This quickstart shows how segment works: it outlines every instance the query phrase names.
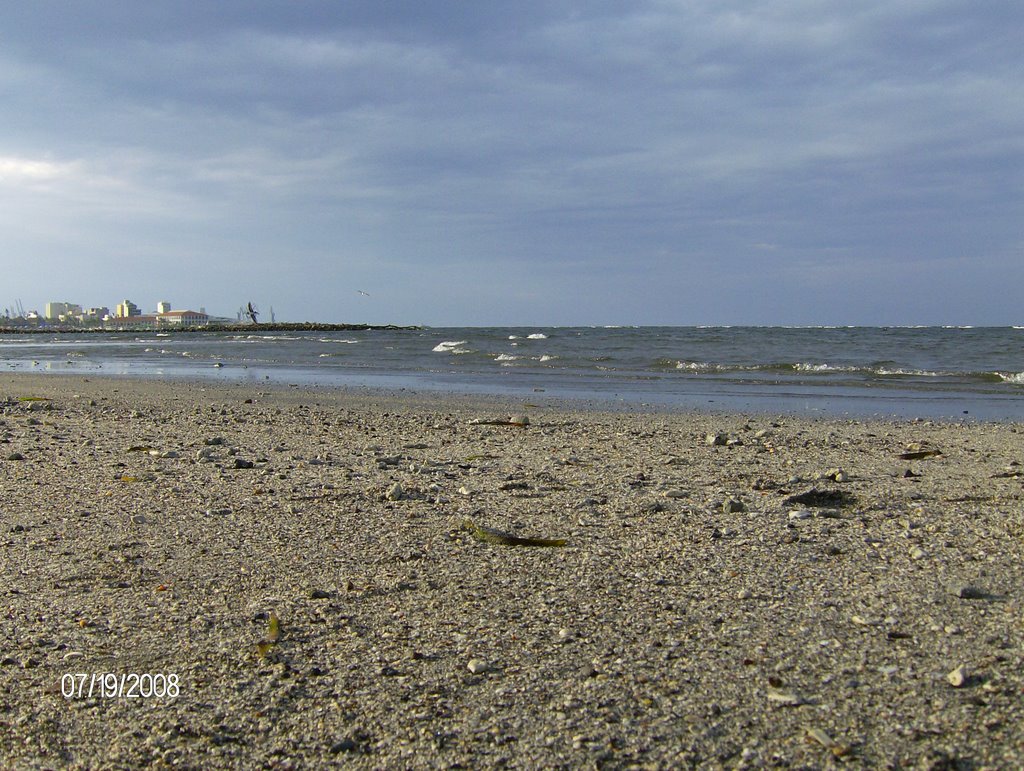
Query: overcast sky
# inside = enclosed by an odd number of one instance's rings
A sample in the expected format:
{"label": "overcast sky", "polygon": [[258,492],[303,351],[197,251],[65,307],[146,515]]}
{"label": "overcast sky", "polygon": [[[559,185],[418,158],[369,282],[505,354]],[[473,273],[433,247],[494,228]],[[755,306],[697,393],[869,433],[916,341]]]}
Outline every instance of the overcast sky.
{"label": "overcast sky", "polygon": [[682,0],[463,2],[298,0],[190,3],[155,0],[0,0],[0,311],[20,300],[39,311],[51,299],[112,307],[124,297],[151,311],[158,301],[230,316],[247,300],[285,320],[467,325],[639,324],[1023,324],[1024,299],[1024,3],[1003,1]]}

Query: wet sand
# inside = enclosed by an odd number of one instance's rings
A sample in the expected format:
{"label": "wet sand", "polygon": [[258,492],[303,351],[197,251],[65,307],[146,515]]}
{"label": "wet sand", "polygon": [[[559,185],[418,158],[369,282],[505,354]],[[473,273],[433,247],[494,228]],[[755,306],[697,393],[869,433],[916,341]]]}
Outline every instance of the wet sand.
{"label": "wet sand", "polygon": [[[1020,424],[805,419],[788,416],[584,411],[567,404],[354,392],[9,374],[0,377],[0,553],[5,601],[0,629],[0,760],[14,768],[490,767],[641,768],[798,766],[807,767],[1011,768],[1024,766],[1024,438]],[[475,537],[493,530],[523,538],[565,539],[565,546],[514,546]],[[163,693],[128,699],[131,685]],[[499,424],[525,414],[529,425]]]}

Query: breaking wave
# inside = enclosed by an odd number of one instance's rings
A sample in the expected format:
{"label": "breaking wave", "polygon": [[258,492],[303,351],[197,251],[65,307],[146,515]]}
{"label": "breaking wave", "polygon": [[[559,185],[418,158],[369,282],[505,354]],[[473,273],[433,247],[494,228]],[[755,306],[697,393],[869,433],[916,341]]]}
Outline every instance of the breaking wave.
{"label": "breaking wave", "polygon": [[445,341],[438,344],[432,349],[433,352],[444,353],[451,353],[455,354],[460,353],[468,353],[472,351],[461,347],[467,345],[467,341],[463,340],[461,341]]}

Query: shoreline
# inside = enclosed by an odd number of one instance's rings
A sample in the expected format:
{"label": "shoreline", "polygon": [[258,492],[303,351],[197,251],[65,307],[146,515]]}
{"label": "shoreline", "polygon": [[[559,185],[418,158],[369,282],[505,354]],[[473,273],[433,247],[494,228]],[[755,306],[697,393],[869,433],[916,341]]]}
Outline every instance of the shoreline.
{"label": "shoreline", "polygon": [[407,398],[433,402],[449,400],[507,404],[541,403],[569,411],[652,414],[734,414],[831,420],[934,421],[945,424],[973,423],[1022,424],[1024,417],[1002,406],[1019,402],[1019,396],[979,398],[977,394],[903,392],[882,396],[872,389],[843,393],[803,391],[787,392],[725,389],[663,394],[646,392],[586,389],[569,383],[545,383],[542,389],[525,383],[515,386],[495,380],[454,377],[423,372],[377,372],[321,373],[288,369],[229,366],[221,368],[143,369],[119,372],[70,366],[45,373],[24,369],[10,369],[5,373],[17,377],[95,381],[187,384],[200,387],[358,394],[371,398]]}
{"label": "shoreline", "polygon": [[[550,398],[530,408],[515,398],[364,392],[267,384],[1,373],[0,378],[0,513],[7,618],[0,628],[0,681],[5,687],[0,756],[16,767],[129,768],[156,764],[234,768],[495,766],[554,767],[934,766],[1015,767],[1024,765],[1024,428],[1019,424],[699,412],[589,411]],[[181,690],[175,698],[65,697],[60,686],[68,673],[173,673]],[[517,536],[566,540],[566,546],[534,549],[479,541],[464,520]],[[525,414],[527,426],[493,423]]]}

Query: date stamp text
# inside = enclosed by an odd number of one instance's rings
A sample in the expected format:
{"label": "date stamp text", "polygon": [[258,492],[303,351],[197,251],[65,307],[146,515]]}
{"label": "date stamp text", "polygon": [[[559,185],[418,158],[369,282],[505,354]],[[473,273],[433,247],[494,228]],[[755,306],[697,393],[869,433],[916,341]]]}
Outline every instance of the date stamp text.
{"label": "date stamp text", "polygon": [[67,699],[89,698],[120,699],[177,698],[180,694],[180,683],[178,674],[150,673],[67,673],[61,677],[61,693]]}

